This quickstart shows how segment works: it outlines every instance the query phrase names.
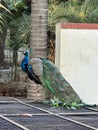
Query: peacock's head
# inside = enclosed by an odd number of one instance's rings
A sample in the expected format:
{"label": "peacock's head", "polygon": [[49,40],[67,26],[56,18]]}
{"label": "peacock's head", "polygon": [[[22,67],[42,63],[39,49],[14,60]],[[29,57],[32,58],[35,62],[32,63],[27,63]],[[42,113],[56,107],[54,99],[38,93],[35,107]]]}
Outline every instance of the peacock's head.
{"label": "peacock's head", "polygon": [[22,52],[25,56],[26,54],[27,56],[28,52],[27,50],[23,50]]}

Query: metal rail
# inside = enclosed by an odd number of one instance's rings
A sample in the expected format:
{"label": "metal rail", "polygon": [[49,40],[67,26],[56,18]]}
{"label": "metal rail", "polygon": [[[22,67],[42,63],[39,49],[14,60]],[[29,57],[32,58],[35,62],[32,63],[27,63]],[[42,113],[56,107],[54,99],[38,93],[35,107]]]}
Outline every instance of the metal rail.
{"label": "metal rail", "polygon": [[28,104],[23,102],[20,100],[16,98],[10,97],[12,99],[22,104],[31,108],[34,108],[43,112],[50,113],[48,114],[53,115],[60,118],[74,123],[84,127],[88,128],[92,130],[98,130],[98,128],[93,127],[89,125],[87,125],[78,121],[65,117],[56,113],[51,112],[45,109],[41,108],[31,105]]}

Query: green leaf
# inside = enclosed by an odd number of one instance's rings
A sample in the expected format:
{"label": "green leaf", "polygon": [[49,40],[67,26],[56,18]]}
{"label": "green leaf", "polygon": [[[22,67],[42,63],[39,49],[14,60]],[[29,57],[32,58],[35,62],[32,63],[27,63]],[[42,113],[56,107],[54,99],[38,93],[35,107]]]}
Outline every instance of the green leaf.
{"label": "green leaf", "polygon": [[0,3],[0,8],[3,8],[4,9],[11,14],[11,12],[5,7]]}

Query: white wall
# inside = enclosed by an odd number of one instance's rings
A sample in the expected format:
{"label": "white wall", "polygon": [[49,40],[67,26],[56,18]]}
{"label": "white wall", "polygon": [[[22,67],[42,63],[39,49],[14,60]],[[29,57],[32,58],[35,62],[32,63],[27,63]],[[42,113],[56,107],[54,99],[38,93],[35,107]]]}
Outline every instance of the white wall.
{"label": "white wall", "polygon": [[68,28],[60,28],[60,24],[57,24],[56,31],[56,60],[56,66],[58,67],[65,78],[72,86],[77,93],[78,93],[80,97],[85,103],[98,104],[98,30],[96,29],[86,29]]}

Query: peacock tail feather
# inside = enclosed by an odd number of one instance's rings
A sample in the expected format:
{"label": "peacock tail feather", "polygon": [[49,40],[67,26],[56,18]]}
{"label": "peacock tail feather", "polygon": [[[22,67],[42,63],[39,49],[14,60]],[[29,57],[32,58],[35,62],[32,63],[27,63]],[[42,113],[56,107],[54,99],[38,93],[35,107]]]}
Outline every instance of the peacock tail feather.
{"label": "peacock tail feather", "polygon": [[56,97],[63,102],[69,103],[76,102],[80,102],[80,99],[76,92],[75,92],[71,86],[65,79],[62,75],[57,67],[50,61],[46,59],[42,59],[43,69],[43,74],[41,76],[41,81],[44,87],[45,87]]}

